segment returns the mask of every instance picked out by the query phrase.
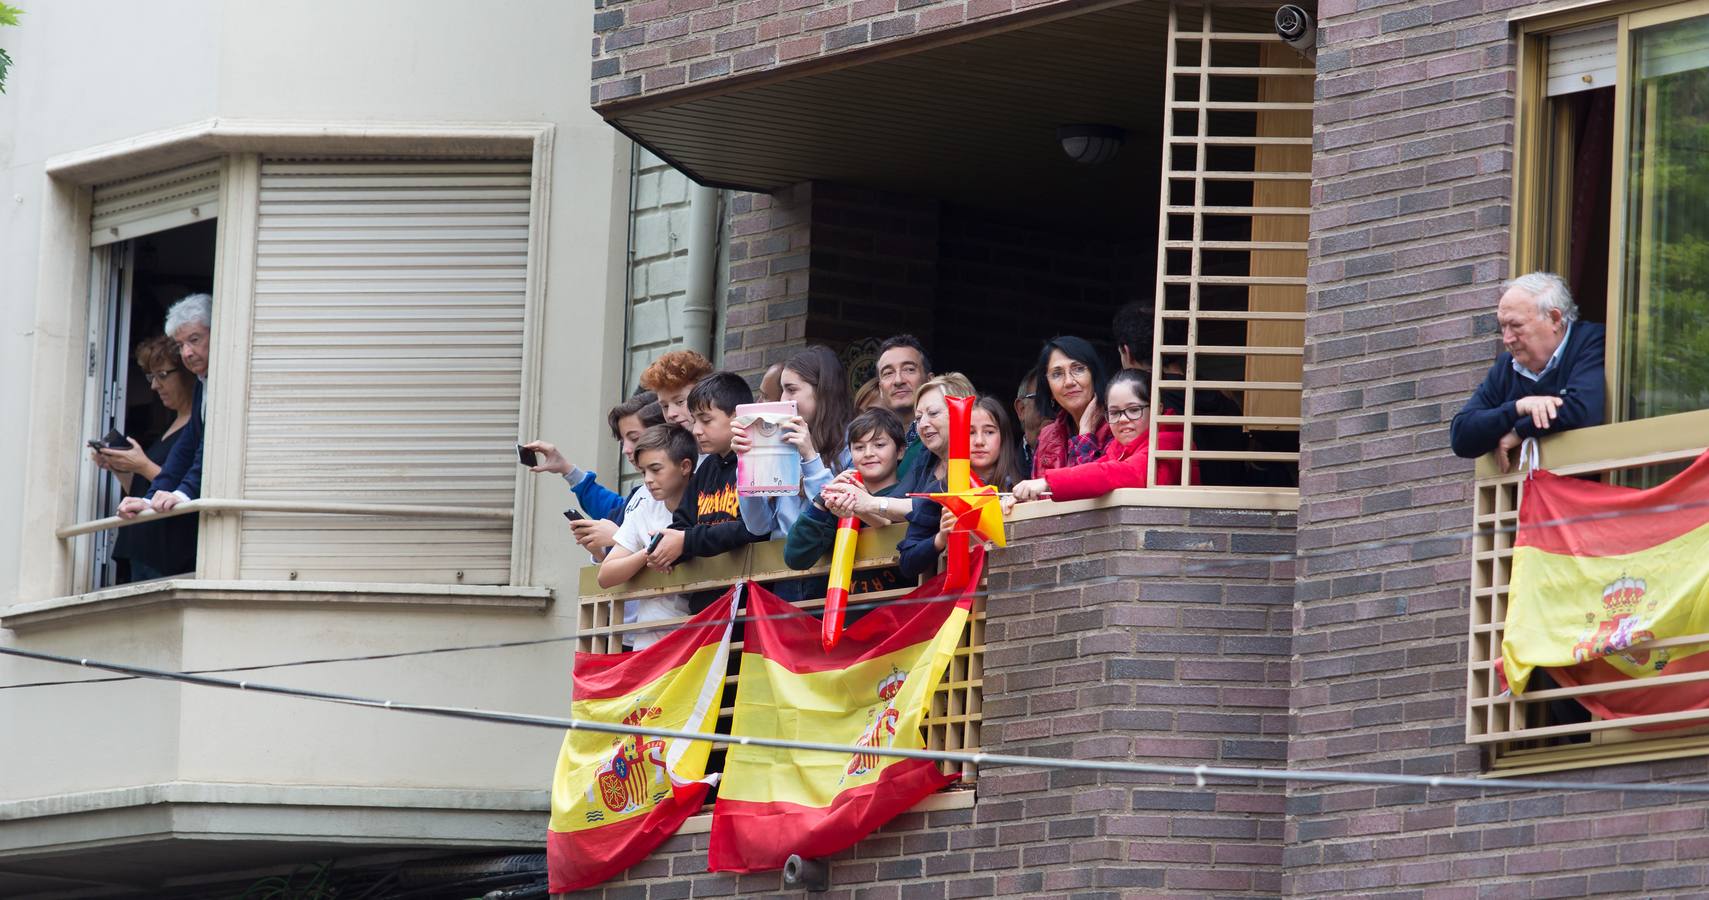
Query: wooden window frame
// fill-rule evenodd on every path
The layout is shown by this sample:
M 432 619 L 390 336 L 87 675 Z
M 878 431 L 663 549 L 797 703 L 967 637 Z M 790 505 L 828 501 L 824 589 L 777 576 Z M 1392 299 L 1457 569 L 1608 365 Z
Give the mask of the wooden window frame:
M 1633 30 L 1709 14 L 1709 0 L 1633 0 L 1629 2 L 1596 3 L 1514 17 L 1518 52 L 1514 151 L 1513 222 L 1510 232 L 1510 256 L 1512 273 L 1549 270 L 1564 227 L 1558 222 L 1552 228 L 1545 212 L 1562 186 L 1549 180 L 1555 137 L 1552 133 L 1546 91 L 1549 35 L 1553 33 L 1594 24 L 1614 22 L 1617 29 L 1617 50 L 1610 207 L 1605 357 L 1606 421 L 1614 422 L 1621 412 L 1618 398 L 1623 349 L 1624 282 L 1627 268 L 1624 249 L 1627 221 L 1627 178 L 1622 159 L 1629 142 L 1630 94 L 1630 35 Z
M 1193 437 L 1195 425 L 1227 425 L 1269 431 L 1300 430 L 1306 302 L 1312 95 L 1314 71 L 1272 32 L 1222 30 L 1215 19 L 1219 6 L 1170 4 L 1167 27 L 1161 175 L 1149 430 L 1148 486 L 1157 486 L 1157 460 L 1178 460 L 1185 476 L 1194 461 L 1283 462 L 1298 465 L 1298 451 L 1195 450 Z M 1200 310 L 1200 290 L 1203 285 L 1248 286 L 1246 311 Z M 1207 162 L 1207 148 L 1219 145 L 1253 146 L 1255 157 L 1252 172 L 1211 170 Z M 1225 207 L 1206 204 L 1207 181 L 1251 181 L 1254 191 L 1250 206 Z M 1209 133 L 1211 114 L 1223 110 L 1255 113 L 1256 135 L 1230 138 Z M 1210 416 L 1197 411 L 1195 392 L 1233 390 L 1244 396 L 1241 416 Z M 1197 362 L 1200 354 L 1245 358 L 1245 372 L 1239 380 L 1200 379 Z M 1253 231 L 1244 241 L 1215 241 L 1205 237 L 1205 216 L 1248 217 Z M 1201 345 L 1199 324 L 1214 320 L 1244 322 L 1247 330 L 1243 345 Z M 1212 78 L 1256 79 L 1258 99 L 1248 102 L 1211 101 Z M 1218 275 L 1202 272 L 1203 252 L 1247 252 L 1247 275 Z M 1258 45 L 1260 66 L 1225 66 L 1213 61 L 1213 46 L 1227 44 Z M 1183 450 L 1157 450 L 1159 425 L 1177 425 L 1183 430 Z M 1185 408 L 1172 415 L 1163 414 L 1163 392 L 1181 391 Z M 1191 227 L 1189 238 L 1171 240 L 1171 218 L 1188 217 Z M 1184 358 L 1183 376 L 1164 378 L 1164 358 Z M 1167 296 L 1170 286 L 1186 287 L 1186 308 L 1171 307 Z M 1168 344 L 1166 326 L 1183 322 L 1187 332 L 1182 344 Z M 1192 188 L 1189 204 L 1172 203 L 1172 182 Z M 1195 157 L 1191 168 L 1175 167 L 1174 149 L 1185 148 Z M 1187 272 L 1171 271 L 1170 251 L 1188 254 Z M 1196 79 L 1192 99 L 1177 96 L 1178 78 Z M 1176 115 L 1192 116 L 1192 133 L 1177 133 Z M 1183 63 L 1180 50 L 1196 46 L 1196 60 Z M 1268 414 L 1254 414 L 1253 406 L 1276 407 L 1278 395 L 1285 400 Z M 1303 124 L 1306 135 L 1285 135 Z

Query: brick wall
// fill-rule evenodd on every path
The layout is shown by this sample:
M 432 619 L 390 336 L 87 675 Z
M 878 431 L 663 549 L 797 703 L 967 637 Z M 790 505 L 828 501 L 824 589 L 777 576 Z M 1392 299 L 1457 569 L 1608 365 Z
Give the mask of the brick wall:
M 807 331 L 810 342 L 827 344 L 842 353 L 845 363 L 854 363 L 856 383 L 871 375 L 878 341 L 904 331 L 930 342 L 933 330 L 939 266 L 939 204 L 936 199 L 825 183 L 815 183 L 812 217 L 811 298 Z
M 592 101 L 595 105 L 807 61 L 908 36 L 1001 17 L 1019 11 L 1055 6 L 1084 5 L 1084 0 L 595 0 Z
M 1276 766 L 1286 757 L 1291 565 L 1252 559 L 1292 551 L 1292 514 L 1129 507 L 1016 523 L 1010 548 L 995 555 L 989 583 L 983 744 L 994 751 L 1042 756 L 1184 765 Z M 1276 894 L 1279 890 L 1284 797 L 1279 785 L 1232 784 L 1201 791 L 1190 778 L 986 768 L 981 774 L 978 822 L 998 821 L 1001 844 L 1017 844 L 1024 867 L 1043 878 L 1018 893 L 1087 896 Z
M 1300 566 L 1296 597 L 1293 737 L 1288 760 L 1295 766 L 1474 776 L 1481 771 L 1481 752 L 1464 741 L 1464 668 L 1472 465 L 1447 451 L 1447 424 L 1499 351 L 1492 312 L 1507 265 L 1511 197 L 1515 49 L 1506 20 L 1513 2 L 1380 3 L 1321 0 L 1310 275 L 1301 469 Z M 1407 788 L 1296 788 L 1289 792 L 1288 889 L 1294 896 L 1544 897 L 1605 891 L 1656 894 L 1709 884 L 1703 806 L 1673 808 L 1646 798 L 1578 795 L 1478 796 Z M 1579 772 L 1608 780 L 1702 778 L 1709 770 L 1702 759 Z M 1391 539 L 1410 542 L 1381 549 L 1354 549 L 1355 544 Z
M 1258 559 L 1293 547 L 1292 514 L 1128 507 L 1018 522 L 1007 549 L 994 552 L 988 578 L 983 748 L 996 753 L 1174 764 L 1276 765 L 1286 756 L 1291 565 Z M 973 808 L 906 814 L 833 861 L 831 900 L 888 900 L 1047 895 L 1105 898 L 1163 893 L 1187 896 L 1276 895 L 1281 877 L 1284 794 L 1278 785 L 1227 784 L 1203 791 L 1186 779 L 987 766 L 980 773 Z M 575 896 L 630 900 L 770 894 L 782 889 L 779 872 L 734 876 L 704 873 L 707 835 L 680 835 L 621 879 Z
M 1081 335 L 1102 347 L 1112 365 L 1115 359 L 1110 329 L 1115 310 L 1125 302 L 1152 299 L 1155 268 L 1155 233 L 1126 234 L 1103 223 L 1054 222 L 1018 211 L 992 211 L 951 204 L 943 209 L 935 364 L 941 370 L 962 369 L 986 392 L 1011 397 L 1022 376 L 1034 364 L 1043 341 L 1056 334 Z
M 687 242 L 691 209 L 690 180 L 638 145 L 634 150 L 634 178 L 631 200 L 631 235 L 629 255 L 628 355 L 625 384 L 629 391 L 637 390 L 639 375 L 655 358 L 682 344 L 682 309 L 687 290 Z
M 731 196 L 727 225 L 728 284 L 723 311 L 722 367 L 748 375 L 755 385 L 769 364 L 780 362 L 806 345 L 807 299 L 813 186 L 804 183 L 774 194 L 737 192 Z

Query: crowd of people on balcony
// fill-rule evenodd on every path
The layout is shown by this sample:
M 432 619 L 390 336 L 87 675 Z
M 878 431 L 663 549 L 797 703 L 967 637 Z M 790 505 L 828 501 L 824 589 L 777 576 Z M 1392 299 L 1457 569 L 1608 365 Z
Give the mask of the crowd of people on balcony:
M 1062 335 L 1044 343 L 1035 365 L 1010 396 L 982 392 L 961 372 L 935 373 L 927 349 L 916 337 L 901 333 L 880 344 L 874 378 L 853 390 L 843 362 L 829 346 L 809 346 L 763 373 L 757 396 L 741 374 L 718 370 L 696 351 L 676 350 L 659 357 L 640 376 L 641 391 L 609 410 L 610 433 L 643 482 L 623 497 L 562 455 L 556 445 L 540 439 L 524 445 L 538 454 L 532 471 L 563 475 L 581 508 L 566 511 L 574 538 L 599 565 L 598 582 L 607 588 L 623 584 L 649 568 L 659 572 L 770 540 L 783 541 L 785 563 L 802 571 L 820 563 L 831 547 L 839 518 L 852 517 L 873 528 L 906 523 L 895 567 L 860 573 L 856 593 L 896 587 L 936 570 L 956 518 L 925 495 L 945 490 L 951 442 L 948 398 L 972 398 L 967 453 L 976 483 L 998 488 L 1007 514 L 1016 502 L 1089 498 L 1149 483 L 1151 383 L 1146 367 L 1126 366 L 1112 376 L 1090 341 Z M 737 413 L 745 403 L 791 401 L 795 409 L 778 426 L 784 443 L 800 457 L 800 489 L 780 496 L 738 492 L 738 461 L 755 446 L 755 436 Z M 657 598 L 627 604 L 628 624 L 674 619 L 705 607 L 717 592 Z M 1154 484 L 1197 484 L 1196 464 L 1183 483 L 1179 459 L 1158 459 Z M 1158 429 L 1158 446 L 1177 451 L 1183 447 L 1181 426 L 1168 423 Z M 775 586 L 784 596 L 809 597 L 822 589 L 822 579 Z M 626 646 L 643 647 L 660 637 L 655 630 L 626 631 Z M 1145 355 L 1123 351 L 1123 363 L 1149 361 Z

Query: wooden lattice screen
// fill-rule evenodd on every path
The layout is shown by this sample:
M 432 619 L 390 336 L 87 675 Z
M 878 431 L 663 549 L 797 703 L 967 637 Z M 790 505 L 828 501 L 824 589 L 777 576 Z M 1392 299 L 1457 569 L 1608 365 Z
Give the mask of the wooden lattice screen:
M 1311 169 L 1313 66 L 1274 36 L 1265 8 L 1171 6 L 1168 29 L 1153 373 L 1152 448 L 1159 425 L 1178 424 L 1184 431 L 1185 451 L 1152 450 L 1150 482 L 1156 484 L 1155 460 L 1168 457 L 1200 462 L 1205 483 L 1286 486 L 1296 482 Z

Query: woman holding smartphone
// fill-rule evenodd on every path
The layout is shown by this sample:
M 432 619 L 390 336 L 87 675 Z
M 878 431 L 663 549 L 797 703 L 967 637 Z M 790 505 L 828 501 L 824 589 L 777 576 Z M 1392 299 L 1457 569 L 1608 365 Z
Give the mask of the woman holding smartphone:
M 116 478 L 127 497 L 144 496 L 189 421 L 195 388 L 196 377 L 182 365 L 176 342 L 163 335 L 142 342 L 135 350 L 135 360 L 163 406 L 175 415 L 164 434 L 145 450 L 134 438 L 126 438 L 129 448 L 105 447 L 91 450 L 91 460 Z M 143 581 L 194 571 L 198 530 L 196 515 L 184 515 L 120 529 L 112 558 L 127 561 L 129 573 L 121 571 L 121 581 Z

